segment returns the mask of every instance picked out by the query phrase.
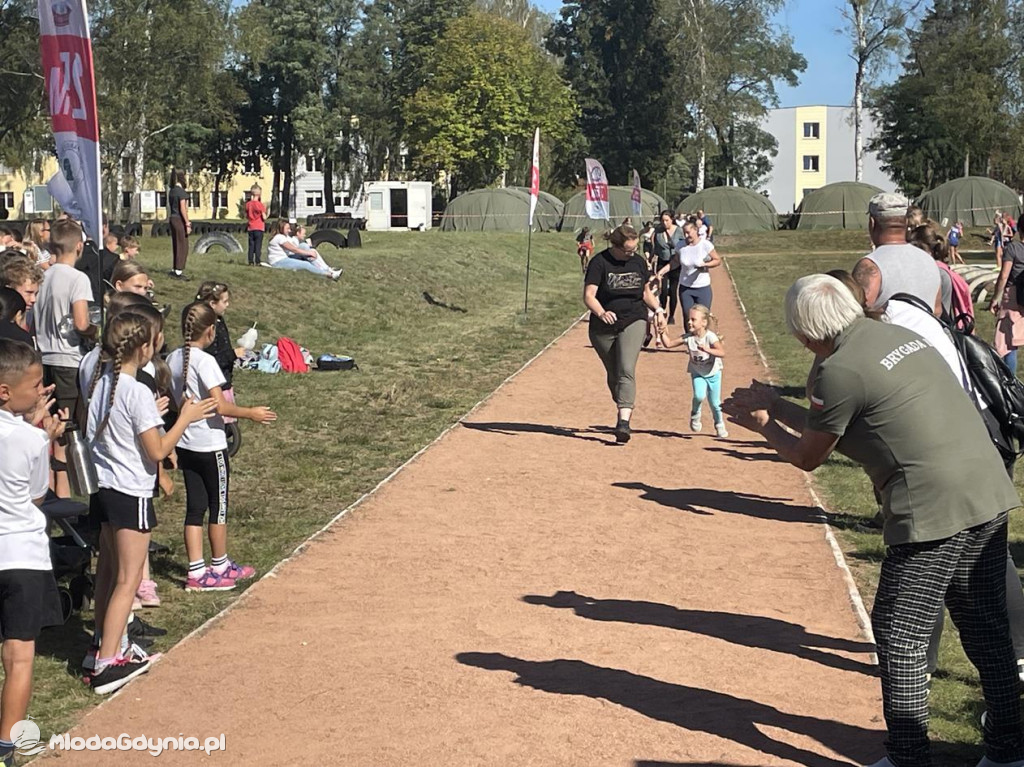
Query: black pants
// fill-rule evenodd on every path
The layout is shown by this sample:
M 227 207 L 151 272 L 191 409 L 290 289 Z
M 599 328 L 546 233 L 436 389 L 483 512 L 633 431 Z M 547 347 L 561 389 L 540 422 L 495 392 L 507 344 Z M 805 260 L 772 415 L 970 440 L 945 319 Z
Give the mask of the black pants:
M 183 218 L 176 216 L 172 216 L 169 220 L 171 238 L 172 242 L 173 264 L 173 269 L 177 271 L 184 271 L 188 253 L 188 239 Z
M 676 268 L 669 271 L 663 276 L 659 297 L 661 307 L 666 310 L 668 319 L 674 318 L 678 300 L 678 284 L 680 269 Z M 659 261 L 658 268 L 664 268 L 665 263 Z
M 988 713 L 983 733 L 988 759 L 1000 763 L 1024 759 L 1024 741 L 1021 730 L 1020 688 L 1006 609 L 1007 513 L 994 520 L 938 541 L 889 547 L 883 561 L 872 616 L 882 687 L 884 715 L 888 729 L 887 750 L 891 761 L 899 767 L 928 767 L 932 765 L 928 737 L 928 687 L 926 677 L 926 647 L 944 601 L 959 632 L 965 653 L 978 670 Z
M 186 492 L 186 507 L 185 526 L 202 526 L 208 510 L 210 524 L 226 524 L 228 507 L 230 466 L 226 451 L 206 452 L 196 452 L 178 447 L 177 451 L 179 466 L 182 471 Z
M 248 233 L 248 264 L 253 265 L 259 265 L 261 262 L 262 244 L 264 233 L 263 231 L 256 231 L 250 230 Z

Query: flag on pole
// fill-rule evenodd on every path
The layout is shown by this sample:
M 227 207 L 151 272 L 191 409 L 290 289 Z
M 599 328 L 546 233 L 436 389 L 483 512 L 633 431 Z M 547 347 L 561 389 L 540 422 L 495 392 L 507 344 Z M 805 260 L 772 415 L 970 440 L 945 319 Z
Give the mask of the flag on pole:
M 40 27 L 40 44 L 44 77 L 61 179 L 54 177 L 49 185 L 64 210 L 71 216 L 81 221 L 88 237 L 101 244 L 102 218 L 99 147 L 99 127 L 96 102 L 92 48 L 85 0 L 38 0 Z
M 632 172 L 633 180 L 633 186 L 631 194 L 632 215 L 638 219 L 635 223 L 639 223 L 639 219 L 642 211 L 642 198 L 640 177 L 635 168 Z
M 533 146 L 532 163 L 530 177 L 530 193 L 531 197 L 530 201 L 528 225 L 532 228 L 534 215 L 538 200 L 540 188 L 539 147 L 539 140 L 540 132 L 538 127 L 535 133 Z
M 585 159 L 587 179 L 586 190 L 586 212 L 591 219 L 610 220 L 609 195 L 609 189 L 606 174 L 600 162 L 591 158 Z

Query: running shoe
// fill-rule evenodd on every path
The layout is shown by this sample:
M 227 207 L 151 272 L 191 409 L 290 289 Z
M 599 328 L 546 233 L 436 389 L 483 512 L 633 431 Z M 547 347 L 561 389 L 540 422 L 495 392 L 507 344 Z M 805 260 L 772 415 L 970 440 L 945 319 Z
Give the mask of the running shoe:
M 718 437 L 723 439 L 728 438 L 729 435 L 726 426 L 724 422 L 719 423 L 715 424 L 716 433 Z
M 619 419 L 615 427 L 614 431 L 616 442 L 624 444 L 630 440 L 631 436 L 631 430 L 629 421 L 625 419 Z
M 702 428 L 702 424 L 699 416 L 695 417 L 692 417 L 690 423 L 691 430 L 695 432 L 701 432 Z
M 244 565 L 240 565 L 232 560 L 229 560 L 227 569 L 221 573 L 222 576 L 234 581 L 244 580 L 253 577 L 256 571 L 252 566 Z
M 136 662 L 145 661 L 154 662 L 158 660 L 162 657 L 162 653 L 157 652 L 151 653 L 147 652 L 144 648 L 133 642 L 129 646 L 128 650 L 122 655 L 130 661 Z
M 235 588 L 235 581 L 220 574 L 215 573 L 211 568 L 208 568 L 198 579 L 189 575 L 185 588 L 186 592 L 223 591 L 231 590 Z
M 122 687 L 132 679 L 149 671 L 149 660 L 135 661 L 124 658 L 117 658 L 101 670 L 88 675 L 88 682 L 90 687 L 96 694 L 103 695 L 111 693 Z
M 142 580 L 136 595 L 142 607 L 149 608 L 161 606 L 161 601 L 156 591 L 157 585 L 155 581 L 151 580 Z
M 127 630 L 128 636 L 131 641 L 137 641 L 140 639 L 164 636 L 167 634 L 167 630 L 148 623 L 136 615 L 133 620 L 128 623 Z

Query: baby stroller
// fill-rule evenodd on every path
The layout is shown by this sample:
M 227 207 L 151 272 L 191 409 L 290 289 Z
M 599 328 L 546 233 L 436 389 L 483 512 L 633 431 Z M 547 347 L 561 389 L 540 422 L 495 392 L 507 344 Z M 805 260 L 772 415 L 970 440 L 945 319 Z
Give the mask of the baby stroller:
M 51 561 L 61 600 L 62 616 L 65 624 L 74 611 L 80 610 L 92 599 L 94 582 L 90 571 L 92 547 L 83 535 L 85 528 L 84 520 L 88 515 L 88 507 L 83 503 L 69 499 L 59 498 L 49 490 L 41 508 L 48 521 L 60 528 L 62 535 L 50 537 Z

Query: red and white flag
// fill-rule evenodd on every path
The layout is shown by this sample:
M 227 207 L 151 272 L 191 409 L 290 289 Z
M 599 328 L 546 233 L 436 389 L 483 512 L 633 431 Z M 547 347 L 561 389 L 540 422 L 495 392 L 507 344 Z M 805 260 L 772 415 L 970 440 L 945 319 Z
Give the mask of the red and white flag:
M 50 188 L 56 190 L 58 202 L 70 216 L 81 221 L 88 237 L 98 243 L 102 242 L 101 232 L 102 218 L 99 149 L 99 126 L 97 113 L 92 48 L 85 0 L 38 0 L 40 27 L 40 44 L 44 77 L 60 172 L 65 183 L 49 183 Z
M 632 172 L 633 180 L 633 186 L 631 194 L 631 201 L 632 213 L 635 218 L 639 219 L 642 211 L 642 195 L 640 179 L 638 172 L 634 169 Z
M 532 163 L 530 177 L 530 193 L 531 197 L 530 202 L 528 226 L 532 227 L 540 189 L 539 147 L 539 140 L 540 132 L 538 127 L 535 133 L 533 146 Z
M 592 220 L 610 220 L 609 193 L 609 188 L 606 174 L 601 163 L 594 159 L 589 158 L 585 159 L 587 179 L 586 190 L 586 213 Z

